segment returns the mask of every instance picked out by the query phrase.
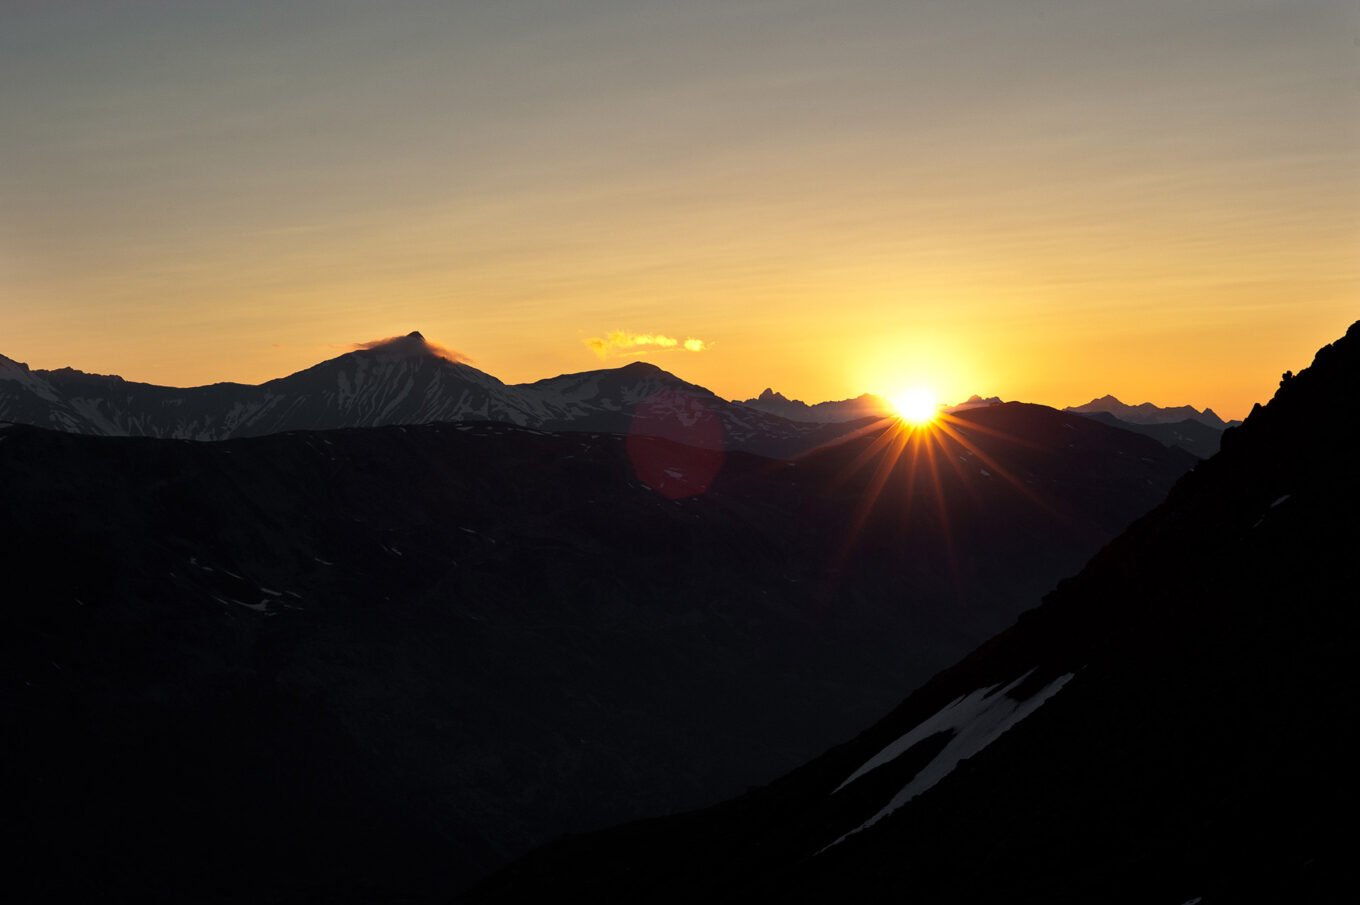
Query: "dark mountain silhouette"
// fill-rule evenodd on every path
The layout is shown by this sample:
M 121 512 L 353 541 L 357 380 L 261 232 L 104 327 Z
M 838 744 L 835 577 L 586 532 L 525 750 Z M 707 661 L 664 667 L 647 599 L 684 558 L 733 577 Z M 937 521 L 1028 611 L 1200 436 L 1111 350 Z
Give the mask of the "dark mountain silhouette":
M 1111 414 L 1123 422 L 1142 425 L 1155 424 L 1171 424 L 1187 420 L 1197 421 L 1211 428 L 1223 430 L 1237 422 L 1226 422 L 1210 409 L 1198 410 L 1189 405 L 1174 407 L 1159 407 L 1149 402 L 1129 406 L 1110 394 L 1093 400 L 1083 405 L 1067 407 L 1065 411 L 1081 414 L 1100 412 Z
M 779 781 L 715 809 L 566 841 L 537 853 L 480 887 L 473 901 L 525 901 L 548 889 L 559 899 L 984 902 L 1342 902 L 1354 897 L 1353 850 L 1360 731 L 1354 706 L 1360 497 L 1360 328 L 1359 322 L 1298 376 L 1287 375 L 1274 399 L 1225 435 L 1224 449 L 1180 481 L 1162 505 L 1135 524 L 1010 629 L 923 686 L 874 727 Z
M 767 387 L 758 397 L 739 401 L 740 405 L 795 421 L 806 422 L 843 422 L 872 417 L 884 417 L 892 414 L 892 405 L 881 397 L 866 393 L 852 399 L 809 404 L 799 400 L 791 400 Z
M 1003 400 L 996 396 L 984 398 L 974 393 L 963 402 L 945 408 L 945 411 L 952 413 L 962 412 L 974 408 L 1003 404 Z
M 24 872 L 8 886 L 22 898 L 308 900 L 401 898 L 457 889 L 510 858 L 563 834 L 711 803 L 777 776 L 887 711 L 902 693 L 997 630 L 1159 498 L 1194 460 L 1146 438 L 1042 407 L 1011 404 L 968 411 L 937 434 L 911 435 L 886 422 L 793 461 L 699 448 L 643 434 L 554 433 L 488 422 L 297 432 L 211 443 L 75 435 L 16 425 L 0 430 L 0 575 L 4 575 L 3 708 L 5 821 Z M 563 378 L 555 389 L 562 402 L 594 379 L 588 398 L 625 404 L 631 373 Z M 339 373 L 375 373 L 385 362 L 353 352 Z M 635 366 L 664 393 L 671 377 Z M 444 365 L 390 363 L 415 375 Z M 426 384 L 450 388 L 451 370 Z M 335 386 L 334 373 L 304 378 Z
M 451 356 L 416 332 L 354 350 L 297 373 L 256 386 L 230 383 L 183 389 L 143 384 L 69 369 L 31 370 L 25 365 L 0 357 L 0 419 L 82 434 L 212 440 L 259 436 L 287 431 L 421 424 L 448 421 L 493 421 L 548 430 L 629 432 L 668 437 L 692 445 L 784 456 L 805 452 L 864 424 L 815 425 L 756 411 L 724 401 L 709 391 L 645 363 L 511 386 Z
M 1191 419 L 1175 422 L 1137 424 L 1123 421 L 1108 412 L 1088 412 L 1085 416 L 1117 428 L 1128 430 L 1150 436 L 1169 447 L 1174 446 L 1185 450 L 1200 458 L 1208 458 L 1219 451 L 1224 431 L 1207 425 L 1202 421 Z

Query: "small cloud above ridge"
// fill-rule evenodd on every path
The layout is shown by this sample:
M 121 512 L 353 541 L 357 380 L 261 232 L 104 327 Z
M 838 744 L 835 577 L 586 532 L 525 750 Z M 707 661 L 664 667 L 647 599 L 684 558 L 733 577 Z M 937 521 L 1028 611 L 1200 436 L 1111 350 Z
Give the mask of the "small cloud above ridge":
M 709 348 L 709 344 L 702 339 L 691 337 L 681 340 L 675 337 L 657 333 L 631 333 L 627 331 L 613 331 L 602 337 L 591 337 L 584 340 L 585 345 L 601 359 L 606 358 L 615 353 L 624 352 L 680 351 L 701 352 Z

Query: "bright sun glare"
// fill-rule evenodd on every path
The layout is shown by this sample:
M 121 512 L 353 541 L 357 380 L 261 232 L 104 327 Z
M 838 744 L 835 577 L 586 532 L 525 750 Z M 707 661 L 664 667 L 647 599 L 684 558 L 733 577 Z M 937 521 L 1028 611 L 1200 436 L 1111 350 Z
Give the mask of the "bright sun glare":
M 939 413 L 939 403 L 932 391 L 922 387 L 918 387 L 905 390 L 893 396 L 890 400 L 898 416 L 903 420 L 914 425 L 923 426 L 935 420 Z

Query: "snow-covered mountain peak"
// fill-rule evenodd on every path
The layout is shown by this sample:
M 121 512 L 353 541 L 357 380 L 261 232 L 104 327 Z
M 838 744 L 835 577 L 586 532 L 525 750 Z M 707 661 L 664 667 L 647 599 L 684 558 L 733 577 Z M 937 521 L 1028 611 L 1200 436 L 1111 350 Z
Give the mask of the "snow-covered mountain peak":
M 29 375 L 30 371 L 26 363 L 22 363 L 9 358 L 0 354 L 0 379 L 16 380 L 17 381 L 21 379 L 21 375 Z
M 10 381 L 18 384 L 21 388 L 38 396 L 47 401 L 56 401 L 58 397 L 46 380 L 31 370 L 26 363 L 21 363 L 0 355 L 0 380 Z

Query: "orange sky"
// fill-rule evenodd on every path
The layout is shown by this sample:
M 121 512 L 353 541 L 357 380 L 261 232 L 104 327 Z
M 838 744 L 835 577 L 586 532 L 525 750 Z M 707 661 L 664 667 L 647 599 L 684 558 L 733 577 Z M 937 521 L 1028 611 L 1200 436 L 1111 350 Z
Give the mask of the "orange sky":
M 1066 406 L 1111 392 L 1129 402 L 1189 403 L 1238 418 L 1360 315 L 1360 49 L 1360 10 L 1351 2 L 999 2 L 704 0 L 672 5 L 612 2 L 389 3 L 243 1 L 227 5 L 6 3 L 0 17 L 0 352 L 42 368 L 67 365 L 165 384 L 267 380 L 339 353 L 355 342 L 419 329 L 509 383 L 629 361 L 639 349 L 616 348 L 602 360 L 587 342 L 616 332 L 676 338 L 647 359 L 727 397 L 752 396 L 768 385 L 809 402 L 929 383 L 947 400 L 978 393 Z

